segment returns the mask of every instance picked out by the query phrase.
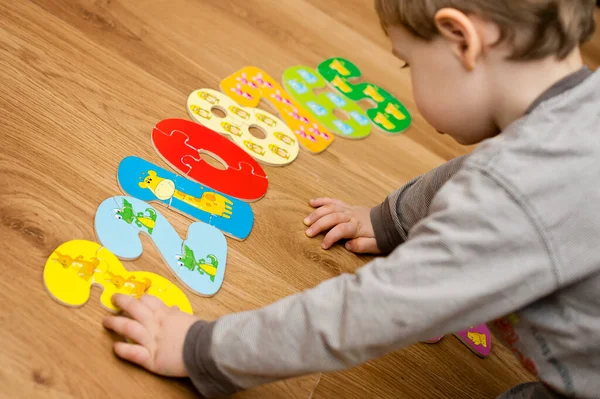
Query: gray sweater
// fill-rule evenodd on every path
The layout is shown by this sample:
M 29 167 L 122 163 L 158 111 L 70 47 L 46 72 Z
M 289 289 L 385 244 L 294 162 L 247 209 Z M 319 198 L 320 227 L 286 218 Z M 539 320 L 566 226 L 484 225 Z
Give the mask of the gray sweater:
M 207 397 L 218 396 L 277 380 L 309 373 L 347 368 L 431 337 L 450 333 L 487 321 L 530 371 L 538 375 L 543 384 L 528 384 L 505 393 L 504 398 L 543 398 L 561 395 L 600 399 L 600 72 L 593 75 L 586 68 L 557 83 L 533 104 L 527 114 L 494 138 L 485 141 L 470 155 L 450 162 L 407 184 L 371 211 L 378 245 L 389 256 L 375 259 L 354 274 L 345 274 L 258 310 L 228 315 L 210 323 L 198 321 L 187 334 L 183 358 L 196 388 Z

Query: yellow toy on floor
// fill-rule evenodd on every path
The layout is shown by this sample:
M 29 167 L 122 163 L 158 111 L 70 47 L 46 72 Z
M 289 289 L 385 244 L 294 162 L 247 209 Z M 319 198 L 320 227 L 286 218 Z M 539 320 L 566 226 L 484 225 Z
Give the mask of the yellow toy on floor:
M 43 276 L 45 286 L 52 297 L 62 304 L 73 307 L 80 307 L 88 301 L 92 285 L 100 286 L 103 290 L 100 300 L 102 306 L 113 312 L 120 310 L 112 304 L 111 298 L 113 294 L 118 293 L 132 296 L 138 298 L 145 294 L 155 296 L 168 306 L 178 306 L 181 311 L 193 314 L 191 305 L 187 297 L 178 287 L 162 276 L 149 272 L 128 272 L 117 257 L 107 249 L 94 242 L 83 240 L 72 240 L 61 245 L 51 254 L 46 263 Z

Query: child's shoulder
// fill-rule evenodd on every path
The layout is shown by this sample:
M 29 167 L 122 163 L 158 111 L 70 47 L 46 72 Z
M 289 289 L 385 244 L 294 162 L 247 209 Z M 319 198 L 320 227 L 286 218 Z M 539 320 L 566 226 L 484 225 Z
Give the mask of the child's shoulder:
M 593 168 L 600 168 L 600 163 L 588 164 L 592 160 L 600 159 L 600 71 L 593 73 L 587 71 L 583 80 L 573 87 L 552 87 L 526 115 L 512 124 L 499 135 L 481 143 L 469 158 L 469 164 L 518 180 L 526 179 L 528 175 L 535 174 L 546 176 L 541 182 L 561 177 L 548 173 L 554 170 L 567 171 L 571 168 L 579 169 L 583 164 Z
M 579 85 L 541 103 L 530 113 L 515 123 L 498 136 L 483 143 L 468 157 L 463 167 L 487 175 L 509 193 L 512 200 L 518 203 L 544 238 L 562 276 L 562 283 L 569 282 L 576 272 L 573 265 L 589 270 L 599 270 L 600 254 L 591 257 L 584 249 L 600 247 L 600 214 L 597 210 L 600 199 L 600 92 L 600 72 L 597 72 Z

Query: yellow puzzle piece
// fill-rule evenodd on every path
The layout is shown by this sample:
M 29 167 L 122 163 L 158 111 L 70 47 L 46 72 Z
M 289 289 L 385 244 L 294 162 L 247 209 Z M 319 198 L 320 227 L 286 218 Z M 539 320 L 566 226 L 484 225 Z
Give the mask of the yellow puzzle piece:
M 111 298 L 113 294 L 118 293 L 132 296 L 138 298 L 145 294 L 155 296 L 168 306 L 178 306 L 181 311 L 193 314 L 191 305 L 187 297 L 178 287 L 162 276 L 149 272 L 128 272 L 117 257 L 107 249 L 94 242 L 83 240 L 72 240 L 61 245 L 51 254 L 46 263 L 43 276 L 45 286 L 52 297 L 64 305 L 75 307 L 81 306 L 88 301 L 92 285 L 100 286 L 103 290 L 100 300 L 103 307 L 114 312 L 119 311 L 112 303 Z

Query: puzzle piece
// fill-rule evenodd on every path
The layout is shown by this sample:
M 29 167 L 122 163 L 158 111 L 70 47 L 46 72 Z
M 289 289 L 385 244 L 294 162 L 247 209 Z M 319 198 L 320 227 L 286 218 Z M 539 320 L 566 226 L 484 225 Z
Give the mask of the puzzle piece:
M 275 116 L 265 111 L 242 106 L 221 92 L 209 89 L 200 89 L 191 93 L 187 102 L 187 109 L 190 116 L 194 121 L 230 138 L 241 148 L 258 161 L 275 166 L 281 166 L 289 164 L 295 160 L 299 152 L 299 145 L 293 133 L 285 123 Z M 266 138 L 256 138 L 250 131 L 250 127 L 259 127 L 265 134 Z M 214 107 L 224 112 L 225 118 L 218 117 L 211 112 Z
M 483 358 L 489 357 L 492 345 L 492 335 L 486 324 L 482 324 L 456 333 L 454 335 L 475 354 Z
M 236 168 L 231 168 L 244 173 L 249 173 L 258 178 L 268 179 L 268 178 L 262 169 L 258 170 L 258 174 L 257 172 L 256 174 L 253 166 L 245 162 L 239 162 Z
M 486 324 L 482 324 L 456 333 L 454 335 L 475 354 L 483 358 L 485 358 L 489 356 L 491 352 L 492 336 L 490 331 Z M 444 336 L 439 336 L 422 342 L 429 344 L 434 344 L 439 342 Z
M 250 204 L 221 193 L 176 174 L 138 157 L 130 156 L 122 160 L 118 169 L 118 181 L 121 188 L 125 193 L 143 201 L 160 201 L 175 210 L 192 218 L 212 225 L 231 237 L 243 240 L 249 235 L 253 225 L 254 217 Z M 213 221 L 212 215 L 217 216 Z
M 155 148 L 165 161 L 188 178 L 221 192 L 245 201 L 254 201 L 263 197 L 266 193 L 268 186 L 268 180 L 262 167 L 250 156 L 244 151 L 226 138 L 211 130 L 199 124 L 183 119 L 167 119 L 158 123 L 152 131 L 152 140 Z M 203 152 L 209 153 L 221 160 L 228 167 L 224 170 L 217 169 L 203 160 L 201 154 Z M 239 167 L 241 162 L 251 166 L 253 173 L 246 168 Z
M 205 281 L 208 279 L 214 285 L 208 287 L 213 289 L 213 291 L 207 291 L 206 295 L 212 296 L 218 291 L 217 282 L 223 281 L 225 268 L 225 257 L 221 258 L 215 254 L 217 251 L 210 252 L 198 250 L 194 243 L 187 240 L 183 242 L 181 252 L 175 256 L 180 266 L 177 273 L 178 277 L 183 280 L 198 280 Z M 190 238 L 194 234 L 200 236 L 206 232 L 201 231 L 195 232 L 191 225 L 189 232 Z M 197 225 L 194 229 L 200 229 Z
M 331 131 L 343 137 L 351 139 L 361 139 L 370 135 L 372 128 L 371 122 L 363 110 L 355 102 L 335 93 L 322 93 L 317 96 L 313 90 L 326 87 L 327 83 L 317 72 L 310 68 L 303 66 L 295 66 L 285 70 L 282 78 L 283 84 L 289 94 L 306 109 L 310 111 L 313 117 Z M 350 117 L 344 121 L 339 119 L 333 112 L 337 109 L 343 111 Z
M 373 101 L 377 107 L 366 110 L 367 115 L 373 124 L 385 132 L 396 134 L 402 132 L 410 126 L 412 118 L 407 109 L 392 94 L 376 85 L 375 84 L 363 82 L 359 83 L 352 83 L 349 79 L 354 78 L 358 79 L 361 75 L 360 69 L 353 63 L 345 59 L 337 57 L 329 59 L 322 62 L 317 69 L 321 76 L 333 87 L 340 93 L 349 99 L 354 101 L 358 101 L 366 99 Z
M 128 272 L 116 256 L 107 249 L 94 242 L 82 240 L 72 240 L 61 245 L 51 254 L 46 263 L 44 270 L 44 283 L 48 291 L 53 298 L 64 305 L 75 307 L 83 306 L 89 299 L 92 285 L 100 287 L 103 291 L 100 298 L 101 305 L 110 311 L 117 313 L 118 309 L 114 306 L 111 299 L 113 294 L 120 293 L 138 298 L 145 294 L 155 296 L 168 306 L 177 306 L 184 312 L 193 314 L 192 308 L 188 299 L 180 289 L 162 276 L 148 272 Z
M 226 267 L 227 245 L 226 240 L 222 233 L 214 227 L 201 222 L 192 223 L 189 228 L 185 245 L 200 256 L 205 257 L 209 254 L 213 255 L 219 262 L 218 269 L 214 276 L 197 273 L 185 273 L 180 270 L 182 266 L 181 262 L 183 241 L 169 222 L 155 209 L 145 202 L 131 197 L 117 196 L 103 201 L 96 212 L 95 221 L 96 234 L 103 246 L 122 259 L 137 259 L 142 255 L 143 249 L 139 234 L 146 233 L 151 239 L 174 274 L 190 289 L 199 295 L 212 296 L 218 291 L 222 284 Z M 122 217 L 120 213 L 115 213 L 115 200 L 122 205 L 121 209 L 132 209 L 126 213 L 134 216 Z M 151 223 L 139 219 L 151 214 Z
M 334 140 L 334 136 L 314 118 L 295 100 L 286 92 L 282 86 L 265 72 L 257 67 L 248 66 L 243 68 L 221 81 L 220 86 L 222 91 L 239 104 L 245 107 L 256 108 L 262 99 L 269 102 L 278 112 L 281 118 L 295 134 L 298 141 L 304 148 L 313 153 L 319 153 L 325 150 Z M 313 129 L 319 134 L 309 132 L 309 129 Z

